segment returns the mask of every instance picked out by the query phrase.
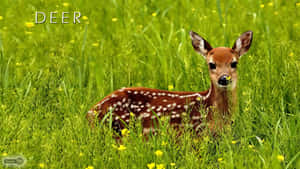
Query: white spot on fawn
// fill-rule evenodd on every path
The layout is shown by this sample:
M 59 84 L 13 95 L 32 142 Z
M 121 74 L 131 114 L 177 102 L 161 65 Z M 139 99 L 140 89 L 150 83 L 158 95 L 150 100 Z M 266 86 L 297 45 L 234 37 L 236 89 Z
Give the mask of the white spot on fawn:
M 192 120 L 197 120 L 201 119 L 201 116 L 192 116 Z

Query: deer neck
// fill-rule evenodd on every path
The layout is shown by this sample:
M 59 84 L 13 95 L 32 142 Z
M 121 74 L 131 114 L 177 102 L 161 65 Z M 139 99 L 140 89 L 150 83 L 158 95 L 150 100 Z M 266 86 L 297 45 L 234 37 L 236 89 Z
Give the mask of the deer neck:
M 210 100 L 210 105 L 214 107 L 214 108 L 218 114 L 219 115 L 221 115 L 221 117 L 229 116 L 230 117 L 236 102 L 236 89 L 231 90 L 221 89 L 215 86 L 215 84 L 211 83 L 211 91 Z

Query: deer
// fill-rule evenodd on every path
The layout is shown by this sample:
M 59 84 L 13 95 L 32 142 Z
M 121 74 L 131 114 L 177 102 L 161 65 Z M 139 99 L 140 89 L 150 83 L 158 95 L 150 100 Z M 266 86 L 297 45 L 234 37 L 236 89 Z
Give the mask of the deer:
M 191 30 L 189 33 L 194 50 L 205 58 L 208 67 L 211 84 L 209 90 L 198 92 L 172 91 L 140 87 L 134 87 L 122 88 L 111 93 L 96 104 L 87 112 L 86 117 L 91 127 L 94 129 L 95 121 L 103 119 L 108 112 L 112 112 L 112 127 L 114 131 L 120 135 L 122 130 L 127 126 L 132 118 L 129 116 L 133 115 L 141 120 L 143 134 L 146 135 L 151 132 L 155 132 L 158 118 L 168 117 L 170 125 L 175 127 L 176 129 L 184 126 L 183 121 L 184 115 L 189 117 L 188 123 L 192 130 L 197 132 L 201 132 L 205 126 L 214 134 L 216 133 L 226 125 L 231 124 L 230 120 L 235 108 L 237 100 L 237 82 L 238 80 L 237 67 L 239 60 L 249 49 L 252 43 L 253 31 L 243 32 L 235 42 L 232 48 L 226 47 L 218 47 L 214 48 L 202 37 Z M 203 125 L 204 121 L 206 125 Z

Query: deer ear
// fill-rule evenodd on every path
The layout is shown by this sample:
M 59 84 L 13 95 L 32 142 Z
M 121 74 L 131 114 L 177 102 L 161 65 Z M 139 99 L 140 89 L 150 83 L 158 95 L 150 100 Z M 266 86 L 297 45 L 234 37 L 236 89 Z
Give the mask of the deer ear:
M 249 49 L 251 45 L 252 41 L 253 33 L 252 31 L 248 31 L 244 33 L 236 40 L 236 41 L 233 47 L 231 48 L 239 54 L 239 56 L 241 56 L 246 53 Z
M 210 44 L 203 38 L 196 33 L 192 31 L 190 31 L 190 33 L 189 33 L 191 38 L 193 47 L 195 50 L 196 51 L 205 57 L 206 57 L 209 51 L 213 49 L 212 48 Z

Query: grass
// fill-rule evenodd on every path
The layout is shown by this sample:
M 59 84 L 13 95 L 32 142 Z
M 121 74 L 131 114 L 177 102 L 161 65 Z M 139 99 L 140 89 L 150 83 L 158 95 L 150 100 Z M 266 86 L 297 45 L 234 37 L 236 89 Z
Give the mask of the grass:
M 173 1 L 169 0 L 141 2 L 137 1 L 64 1 L 53 0 L 49 1 L 16 1 L 0 0 L 0 61 L 0 157 L 21 154 L 28 160 L 24 168 L 147 168 L 147 164 L 155 163 L 156 167 L 175 168 L 290 168 L 300 168 L 300 101 L 299 96 L 300 76 L 299 71 L 300 3 L 294 0 L 288 1 L 275 0 L 271 1 L 219 1 Z M 177 139 L 168 130 L 168 125 L 163 122 L 162 132 L 145 143 L 140 135 L 140 127 L 131 128 L 129 136 L 124 139 L 122 148 L 114 141 L 110 128 L 102 126 L 95 130 L 90 130 L 84 115 L 90 107 L 112 91 L 125 86 L 142 86 L 163 89 L 168 89 L 169 84 L 174 86 L 174 90 L 187 91 L 201 91 L 207 89 L 210 84 L 207 67 L 203 58 L 193 51 L 188 33 L 191 29 L 204 37 L 214 46 L 231 46 L 242 32 L 249 30 L 254 32 L 253 44 L 248 54 L 242 57 L 239 64 L 238 109 L 233 118 L 235 122 L 231 127 L 231 131 L 225 133 L 217 139 L 207 136 L 197 139 L 187 132 Z M 85 18 L 80 24 L 49 24 L 49 11 L 57 11 L 60 18 L 62 12 L 80 11 Z M 34 22 L 35 11 L 44 11 L 48 17 L 45 24 L 33 25 L 26 22 Z M 157 150 L 162 152 L 161 156 L 154 155 Z

